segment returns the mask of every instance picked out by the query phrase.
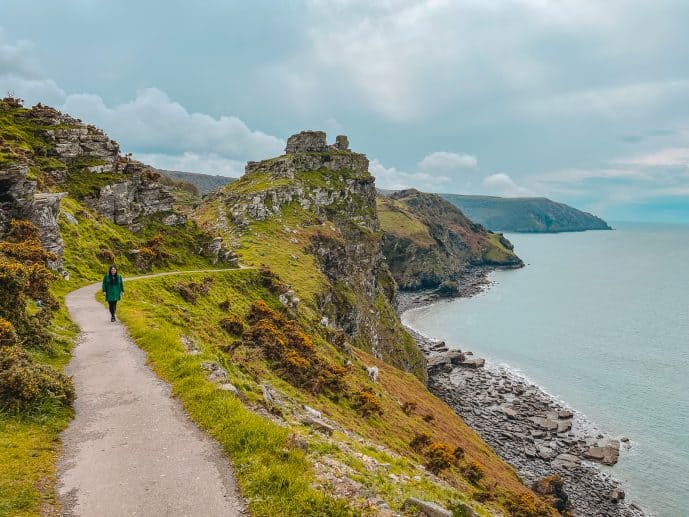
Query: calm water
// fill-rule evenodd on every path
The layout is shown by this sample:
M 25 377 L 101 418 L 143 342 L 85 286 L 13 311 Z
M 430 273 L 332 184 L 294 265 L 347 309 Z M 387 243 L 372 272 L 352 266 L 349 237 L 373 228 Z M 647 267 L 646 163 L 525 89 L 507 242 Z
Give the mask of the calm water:
M 615 436 L 629 436 L 633 446 L 610 471 L 626 484 L 628 497 L 662 517 L 689 517 L 689 226 L 619 224 L 616 231 L 545 235 L 508 235 L 520 257 L 528 264 L 523 270 L 497 272 L 491 277 L 495 284 L 487 291 L 471 299 L 459 299 L 406 313 L 405 319 L 411 327 L 464 349 L 470 349 L 496 363 L 509 365 L 579 411 L 605 431 Z

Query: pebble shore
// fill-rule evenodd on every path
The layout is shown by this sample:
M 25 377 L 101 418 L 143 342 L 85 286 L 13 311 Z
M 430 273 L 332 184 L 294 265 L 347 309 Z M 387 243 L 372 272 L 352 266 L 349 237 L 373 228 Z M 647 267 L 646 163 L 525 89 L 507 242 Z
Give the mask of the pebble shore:
M 408 328 L 428 359 L 428 387 L 437 396 L 446 402 L 505 460 L 513 465 L 526 484 L 531 485 L 534 481 L 558 473 L 563 480 L 575 516 L 637 517 L 648 515 L 640 506 L 627 500 L 621 483 L 599 468 L 598 464 L 613 465 L 617 462 L 620 448 L 632 446 L 627 438 L 606 436 L 573 410 L 569 408 L 537 386 L 506 368 L 485 364 L 484 359 L 477 358 L 469 351 L 450 349 L 442 342 L 424 336 Z M 488 286 L 487 270 L 478 270 L 461 281 L 463 288 L 458 296 L 470 297 Z M 441 299 L 430 293 L 401 293 L 398 308 L 401 313 L 412 308 L 431 304 Z

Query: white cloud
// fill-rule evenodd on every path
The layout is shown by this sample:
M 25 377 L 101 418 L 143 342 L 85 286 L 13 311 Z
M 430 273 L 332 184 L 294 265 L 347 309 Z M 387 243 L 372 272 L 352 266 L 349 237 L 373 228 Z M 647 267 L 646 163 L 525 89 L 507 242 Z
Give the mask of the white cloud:
M 258 159 L 280 154 L 285 143 L 280 139 L 259 131 L 252 130 L 239 118 L 232 116 L 223 116 L 216 118 L 206 114 L 189 112 L 180 104 L 170 99 L 166 93 L 156 88 L 148 88 L 139 92 L 134 100 L 112 107 L 107 106 L 99 96 L 90 94 L 68 95 L 61 109 L 107 130 L 109 134 L 122 143 L 123 147 L 136 152 L 150 153 L 177 154 L 188 152 L 204 155 L 215 155 L 236 160 Z
M 240 177 L 244 172 L 245 162 L 226 158 L 214 154 L 206 155 L 201 155 L 190 152 L 186 152 L 180 155 L 176 155 L 153 153 L 134 153 L 133 158 L 160 169 L 176 171 L 192 172 L 233 177 Z
M 689 167 L 689 147 L 673 147 L 671 148 L 666 148 L 650 153 L 615 159 L 612 163 L 616 163 L 644 167 Z
M 451 178 L 441 175 L 424 172 L 408 172 L 399 170 L 394 167 L 385 167 L 378 159 L 373 159 L 370 163 L 369 169 L 371 173 L 376 179 L 376 186 L 385 189 L 397 190 L 409 188 L 415 188 L 426 191 L 436 192 L 441 188 L 451 182 Z
M 526 196 L 533 195 L 531 191 L 524 187 L 517 185 L 509 175 L 502 173 L 497 173 L 484 178 L 483 183 L 484 187 L 488 189 L 490 193 L 502 196 L 511 197 Z
M 451 171 L 459 169 L 472 169 L 477 167 L 478 162 L 475 156 L 467 154 L 439 151 L 426 155 L 418 164 L 419 168 L 426 171 Z

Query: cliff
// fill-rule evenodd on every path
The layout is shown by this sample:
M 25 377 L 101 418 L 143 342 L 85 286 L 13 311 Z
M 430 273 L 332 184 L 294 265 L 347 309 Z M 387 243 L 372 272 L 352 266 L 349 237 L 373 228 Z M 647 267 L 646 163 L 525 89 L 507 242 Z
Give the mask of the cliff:
M 472 269 L 479 267 L 520 267 L 524 265 L 513 251 L 513 247 L 504 236 L 487 231 L 482 226 L 471 221 L 456 207 L 438 195 L 423 193 L 413 189 L 392 193 L 387 196 L 379 196 L 377 201 L 378 211 L 383 231 L 383 250 L 392 274 L 400 288 L 407 290 L 435 288 L 444 282 L 457 280 Z
M 611 230 L 610 226 L 603 220 L 589 213 L 581 211 L 563 203 L 558 203 L 546 198 L 506 198 L 487 196 L 476 196 L 449 194 L 441 194 L 441 196 L 462 210 L 467 217 L 493 231 L 535 233 L 549 233 L 594 230 Z
M 220 191 L 210 194 L 195 218 L 214 232 L 224 236 L 246 264 L 266 264 L 298 294 L 300 299 L 335 328 L 344 331 L 357 346 L 405 370 L 414 372 L 421 378 L 425 378 L 425 363 L 413 340 L 403 328 L 392 306 L 397 289 L 382 252 L 374 179 L 368 171 L 368 160 L 364 155 L 350 151 L 345 137 L 339 138 L 334 145 L 328 146 L 323 132 L 303 132 L 289 138 L 285 155 L 260 162 L 249 162 L 243 176 Z
M 328 146 L 322 132 L 304 132 L 289 139 L 285 155 L 248 164 L 244 176 L 201 201 L 187 190 L 169 184 L 152 169 L 120 155 L 119 146 L 99 130 L 46 107 L 25 108 L 11 101 L 0 105 L 0 172 L 3 232 L 0 252 L 1 279 L 22 290 L 1 304 L 0 338 L 12 342 L 12 367 L 27 370 L 18 380 L 39 378 L 41 392 L 25 390 L 0 375 L 0 404 L 17 391 L 35 398 L 24 403 L 33 416 L 0 414 L 0 438 L 17 445 L 0 454 L 0 484 L 19 488 L 8 495 L 8 507 L 37 512 L 42 501 L 54 500 L 51 489 L 59 446 L 58 432 L 67 423 L 73 393 L 66 378 L 59 375 L 77 334 L 62 304 L 63 293 L 97 279 L 114 259 L 127 278 L 139 271 L 168 271 L 176 274 L 127 283 L 127 295 L 119 314 L 156 373 L 169 383 L 191 417 L 218 440 L 235 465 L 238 483 L 254 515 L 382 515 L 413 515 L 416 507 L 431 508 L 430 500 L 463 515 L 515 514 L 537 516 L 555 515 L 555 510 L 523 484 L 517 476 L 455 412 L 425 389 L 425 361 L 393 309 L 396 286 L 386 261 L 374 185 L 366 156 L 350 151 L 345 137 Z M 61 277 L 36 267 L 50 258 L 36 243 L 40 235 L 10 220 L 31 218 L 41 224 L 38 206 L 44 196 L 56 200 L 39 234 L 61 240 Z M 32 252 L 34 277 L 15 278 L 18 259 Z M 209 272 L 217 260 L 240 260 L 248 268 Z

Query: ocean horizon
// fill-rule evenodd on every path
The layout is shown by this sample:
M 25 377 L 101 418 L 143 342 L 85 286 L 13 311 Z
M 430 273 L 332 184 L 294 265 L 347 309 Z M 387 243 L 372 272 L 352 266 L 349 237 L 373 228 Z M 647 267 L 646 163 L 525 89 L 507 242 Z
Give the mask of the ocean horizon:
M 618 465 L 600 468 L 623 482 L 628 501 L 637 503 L 658 517 L 684 517 L 689 484 L 685 474 L 689 471 L 689 352 L 689 225 L 667 223 L 636 223 L 612 221 L 614 230 L 550 234 L 506 234 L 527 266 L 523 269 L 496 271 L 490 275 L 491 286 L 475 297 L 450 300 L 404 313 L 405 323 L 425 335 L 446 341 L 447 346 L 469 350 L 487 359 L 490 366 L 504 365 L 573 409 L 591 425 L 609 435 L 630 438 L 631 448 L 622 447 Z

